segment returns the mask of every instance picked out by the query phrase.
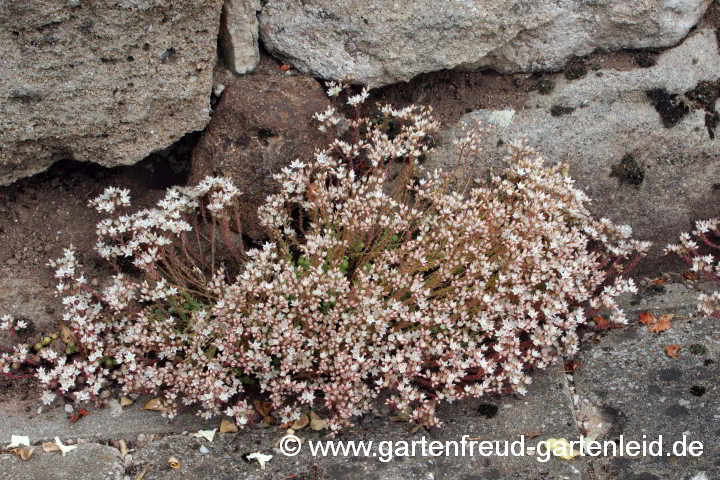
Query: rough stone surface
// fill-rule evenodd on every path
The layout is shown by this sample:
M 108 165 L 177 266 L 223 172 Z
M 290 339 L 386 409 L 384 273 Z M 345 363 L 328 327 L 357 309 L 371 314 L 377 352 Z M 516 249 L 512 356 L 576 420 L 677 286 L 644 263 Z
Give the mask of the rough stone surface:
M 44 453 L 40 447 L 36 447 L 32 457 L 28 461 L 23 461 L 14 455 L 0 455 L 0 474 L 3 478 L 15 480 L 123 480 L 125 471 L 119 451 L 114 448 L 93 443 L 80 445 L 63 457 L 60 452 Z
M 704 13 L 711 0 L 635 0 L 619 2 L 615 0 L 530 0 L 454 1 L 417 0 L 394 2 L 379 0 L 313 0 L 298 2 L 270 0 L 263 8 L 260 18 L 261 37 L 268 50 L 302 70 L 324 78 L 340 79 L 375 86 L 408 80 L 421 73 L 457 67 L 475 69 L 489 66 L 503 72 L 531 71 L 561 68 L 571 57 L 585 55 L 597 49 L 606 50 L 669 46 L 681 40 Z
M 120 408 L 116 400 L 109 400 L 107 408 L 96 408 L 92 406 L 86 406 L 91 413 L 74 423 L 70 423 L 62 405 L 44 406 L 42 412 L 38 414 L 37 409 L 42 405 L 38 398 L 40 393 L 38 389 L 30 401 L 6 400 L 0 403 L 0 410 L 3 414 L 0 418 L 0 447 L 10 442 L 11 435 L 26 435 L 30 437 L 31 442 L 52 441 L 56 436 L 62 439 L 70 439 L 82 438 L 87 440 L 134 439 L 140 434 L 169 434 L 202 429 L 212 429 L 217 422 L 205 420 L 196 415 L 186 413 L 171 420 L 162 416 L 159 412 L 143 410 L 142 407 L 149 398 L 139 400 L 129 407 Z M 32 408 L 23 408 L 31 404 Z
M 0 185 L 42 171 L 57 159 L 72 159 L 112 166 L 137 162 L 153 151 L 166 147 L 187 133 L 202 129 L 209 119 L 209 104 L 222 0 L 183 0 L 176 2 L 153 0 L 91 1 L 29 0 L 25 1 L 0 1 L 0 105 Z
M 324 91 L 318 82 L 311 78 L 299 76 L 250 75 L 238 79 L 226 87 L 210 123 L 193 153 L 193 162 L 191 182 L 196 182 L 208 175 L 223 175 L 231 178 L 243 193 L 241 203 L 243 227 L 243 233 L 258 240 L 264 236 L 257 219 L 257 209 L 264 201 L 267 195 L 276 191 L 278 186 L 271 176 L 297 158 L 306 159 L 311 157 L 316 148 L 324 147 L 328 140 L 317 131 L 317 122 L 311 117 L 314 113 L 325 110 L 329 103 Z
M 223 57 L 228 67 L 237 74 L 244 74 L 254 70 L 260 59 L 259 49 L 257 12 L 261 9 L 260 0 L 225 0 L 221 17 L 220 36 L 220 43 L 223 50 Z
M 423 457 L 418 446 L 418 456 L 404 458 L 398 457 L 388 462 L 380 462 L 381 453 L 376 451 L 377 456 L 323 457 L 310 455 L 307 441 L 329 440 L 312 431 L 301 431 L 296 434 L 307 442 L 296 457 L 285 457 L 275 449 L 285 430 L 250 428 L 235 435 L 218 435 L 212 444 L 195 438 L 179 436 L 168 437 L 133 454 L 134 468 L 139 470 L 149 463 L 152 467 L 145 476 L 146 480 L 201 478 L 208 480 L 239 478 L 248 480 L 299 478 L 311 478 L 316 480 L 381 478 L 390 480 L 415 479 L 457 480 L 478 478 L 539 480 L 548 478 L 585 479 L 585 463 L 581 460 L 570 463 L 553 457 L 546 463 L 536 461 L 535 456 L 482 458 L 478 456 L 459 456 Z M 488 398 L 481 401 L 468 401 L 442 407 L 439 417 L 447 423 L 442 429 L 425 432 L 408 433 L 408 424 L 392 422 L 384 415 L 368 415 L 355 427 L 340 434 L 336 440 L 349 441 L 421 441 L 424 435 L 427 441 L 458 441 L 465 435 L 484 440 L 518 440 L 521 435 L 540 435 L 527 443 L 528 447 L 547 437 L 577 438 L 578 434 L 567 399 L 562 369 L 555 368 L 549 371 L 535 374 L 527 396 L 519 398 Z M 248 463 L 242 459 L 244 455 L 257 451 L 274 456 L 263 472 L 256 462 Z M 163 467 L 168 456 L 175 456 L 183 462 L 182 467 L 174 471 Z M 211 452 L 207 455 L 200 455 L 199 448 L 204 444 Z M 233 477 L 228 477 L 227 472 L 233 472 Z
M 720 373 L 720 342 L 717 319 L 687 319 L 675 318 L 671 329 L 659 334 L 649 332 L 647 327 L 642 325 L 612 332 L 599 343 L 587 346 L 578 359 L 583 365 L 575 374 L 575 385 L 582 402 L 588 402 L 598 407 L 607 422 L 606 434 L 600 440 L 618 440 L 622 434 L 626 442 L 630 440 L 655 440 L 662 434 L 664 441 L 664 454 L 660 457 L 653 456 L 594 458 L 592 462 L 595 478 L 642 479 L 652 480 L 667 479 L 709 479 L 720 478 Z M 682 440 L 684 434 L 689 441 L 701 441 L 704 449 L 700 457 L 674 455 L 669 449 L 675 441 Z M 681 348 L 678 359 L 669 358 L 663 349 L 669 344 L 678 344 Z
M 553 92 L 547 95 L 531 94 L 522 109 L 501 111 L 479 110 L 468 114 L 446 134 L 442 145 L 432 156 L 426 167 L 451 169 L 457 162 L 452 140 L 461 136 L 463 122 L 472 125 L 477 119 L 492 126 L 484 138 L 483 151 L 471 175 L 482 176 L 491 168 L 496 172 L 502 170 L 508 142 L 524 138 L 551 163 L 561 161 L 570 164 L 570 174 L 592 199 L 591 210 L 616 222 L 631 225 L 637 237 L 655 242 L 652 257 L 642 262 L 649 267 L 660 259 L 663 247 L 669 242 L 675 242 L 680 232 L 691 227 L 692 221 L 717 215 L 716 200 L 719 194 L 716 185 L 720 176 L 720 143 L 712 138 L 706 119 L 714 111 L 716 100 L 707 108 L 692 100 L 699 97 L 691 92 L 703 81 L 716 92 L 720 75 L 720 59 L 715 31 L 703 29 L 692 34 L 680 45 L 660 55 L 654 67 L 627 71 L 599 70 L 573 82 L 560 77 Z M 667 102 L 657 107 L 647 93 L 661 91 Z M 666 127 L 662 115 L 674 121 Z

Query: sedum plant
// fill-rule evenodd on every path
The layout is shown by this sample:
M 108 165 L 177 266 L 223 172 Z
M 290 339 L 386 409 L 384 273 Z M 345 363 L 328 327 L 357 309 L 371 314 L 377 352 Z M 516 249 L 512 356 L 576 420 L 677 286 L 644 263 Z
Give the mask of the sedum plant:
M 720 219 L 698 220 L 695 225 L 695 230 L 690 233 L 685 232 L 680 235 L 679 243 L 668 245 L 665 249 L 665 254 L 674 254 L 683 259 L 690 271 L 705 279 L 716 282 L 720 282 L 720 265 L 717 259 L 712 253 L 702 254 L 701 250 L 720 250 Z M 707 294 L 703 293 L 698 296 L 698 310 L 705 315 L 720 316 L 720 291 Z
M 513 143 L 505 172 L 476 183 L 461 185 L 462 167 L 478 156 L 481 131 L 474 127 L 458 143 L 458 172 L 424 171 L 421 164 L 437 126 L 429 109 L 414 106 L 399 110 L 383 105 L 373 119 L 358 114 L 368 92 L 347 96 L 347 117 L 332 108 L 316 115 L 321 130 L 337 135 L 327 148 L 309 159 L 297 159 L 276 176 L 280 188 L 258 212 L 270 239 L 262 247 L 244 248 L 236 204 L 241 195 L 228 179 L 208 178 L 195 187 L 172 187 L 155 208 L 128 214 L 130 192 L 110 188 L 91 205 L 110 216 L 99 223 L 97 250 L 118 272 L 102 289 L 94 290 L 71 249 L 53 263 L 65 309 L 63 320 L 73 351 L 60 352 L 50 344 L 20 345 L 0 356 L 0 369 L 9 376 L 15 370 L 31 371 L 44 387 L 43 400 L 50 404 L 57 393 L 74 396 L 78 401 L 96 400 L 102 389 L 117 383 L 124 393 L 148 393 L 162 398 L 164 412 L 172 417 L 182 405 L 197 405 L 204 416 L 226 413 L 242 424 L 256 420 L 251 403 L 259 397 L 269 402 L 277 422 L 287 423 L 312 410 L 324 411 L 332 430 L 352 424 L 352 418 L 369 411 L 378 396 L 422 425 L 437 427 L 436 404 L 491 394 L 524 393 L 532 369 L 546 367 L 562 355 L 570 355 L 578 348 L 578 328 L 592 315 L 608 314 L 618 324 L 626 321 L 613 298 L 636 287 L 621 276 L 649 247 L 630 238 L 631 230 L 590 216 L 586 194 L 575 188 L 564 165 L 546 166 L 537 153 L 522 143 Z M 24 325 L 5 316 L 2 326 L 13 333 Z M 339 95 L 342 87 L 331 84 L 330 95 Z M 396 175 L 393 188 L 388 175 Z

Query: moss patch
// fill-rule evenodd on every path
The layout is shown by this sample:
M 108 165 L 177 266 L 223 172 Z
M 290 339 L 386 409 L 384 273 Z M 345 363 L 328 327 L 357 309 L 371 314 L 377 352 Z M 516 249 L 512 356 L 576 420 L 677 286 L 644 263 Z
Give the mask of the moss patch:
M 711 81 L 701 81 L 695 88 L 685 93 L 685 95 L 693 104 L 696 108 L 705 110 L 705 124 L 711 139 L 715 139 L 715 130 L 720 122 L 720 114 L 716 111 L 715 106 L 717 100 L 720 96 L 720 81 L 713 82 Z
M 573 80 L 578 79 L 583 77 L 587 74 L 588 70 L 585 60 L 582 58 L 577 57 L 570 60 L 566 65 L 566 69 L 564 74 L 565 78 L 569 80 Z
M 656 55 L 648 51 L 640 51 L 634 58 L 634 63 L 642 68 L 649 68 L 655 66 L 657 62 Z
M 680 98 L 678 94 L 671 94 L 662 88 L 658 88 L 645 92 L 660 116 L 663 124 L 667 128 L 672 128 L 686 115 L 690 112 L 690 107 Z
M 623 158 L 620 163 L 612 166 L 610 176 L 619 178 L 621 182 L 626 182 L 635 185 L 639 185 L 643 182 L 645 174 L 644 168 L 637 162 L 632 154 L 626 154 Z
M 546 95 L 551 93 L 555 88 L 555 83 L 553 79 L 549 78 L 543 78 L 538 81 L 538 90 L 540 94 Z
M 570 114 L 575 111 L 575 108 L 573 107 L 564 106 L 560 105 L 553 105 L 551 108 L 550 112 L 553 117 L 557 117 Z

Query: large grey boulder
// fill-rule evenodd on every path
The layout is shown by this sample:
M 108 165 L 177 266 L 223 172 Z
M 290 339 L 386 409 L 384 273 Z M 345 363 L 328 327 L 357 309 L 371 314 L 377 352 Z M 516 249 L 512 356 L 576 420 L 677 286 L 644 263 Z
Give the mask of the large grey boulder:
M 549 95 L 531 94 L 522 109 L 498 111 L 480 110 L 468 114 L 445 134 L 443 144 L 433 155 L 426 166 L 452 168 L 457 159 L 451 142 L 462 135 L 461 122 L 472 124 L 477 120 L 492 126 L 484 137 L 482 153 L 471 175 L 481 177 L 489 168 L 499 173 L 507 152 L 507 143 L 522 138 L 542 153 L 549 163 L 561 161 L 570 164 L 570 174 L 592 199 L 591 209 L 597 214 L 633 226 L 636 236 L 656 242 L 655 255 L 670 241 L 675 241 L 680 232 L 689 229 L 693 219 L 717 216 L 720 178 L 720 139 L 712 139 L 718 118 L 715 108 L 720 85 L 720 59 L 715 31 L 702 29 L 690 35 L 681 45 L 660 55 L 654 67 L 627 71 L 600 70 L 572 82 L 559 77 L 555 90 Z
M 680 41 L 704 13 L 711 0 L 493 0 L 480 1 L 460 0 L 409 0 L 389 2 L 385 0 L 307 0 L 301 1 L 269 0 L 260 14 L 261 37 L 268 50 L 303 71 L 320 77 L 345 80 L 374 87 L 407 80 L 421 73 L 458 67 L 472 69 L 491 67 L 502 72 L 534 71 L 560 68 L 573 56 L 588 54 L 596 49 L 612 50 L 616 49 L 670 46 Z
M 0 0 L 0 166 L 0 184 L 6 184 L 18 178 L 42 171 L 56 160 L 66 158 L 112 166 L 137 162 L 152 152 L 168 146 L 188 132 L 202 130 L 209 119 L 209 104 L 222 0 L 92 0 L 38 0 L 10 1 Z

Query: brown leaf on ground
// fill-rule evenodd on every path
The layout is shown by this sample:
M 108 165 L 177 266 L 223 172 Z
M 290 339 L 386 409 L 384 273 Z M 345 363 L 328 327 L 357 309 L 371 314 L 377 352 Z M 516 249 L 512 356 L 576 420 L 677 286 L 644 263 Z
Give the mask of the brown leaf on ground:
M 649 282 L 649 284 L 654 285 L 664 285 L 668 283 L 668 282 L 667 278 L 661 277 L 656 277 L 658 278 L 651 279 Z
M 292 428 L 295 430 L 300 430 L 306 427 L 310 424 L 310 419 L 308 415 L 307 414 L 303 414 L 299 419 L 292 423 Z
M 309 416 L 310 420 L 310 429 L 317 431 L 329 428 L 326 420 L 320 417 L 314 412 L 310 412 Z
M 90 414 L 90 412 L 83 408 L 78 408 L 78 409 L 72 412 L 67 414 L 68 419 L 71 424 L 76 422 L 81 418 Z
M 672 344 L 665 347 L 665 352 L 669 358 L 677 358 L 679 355 L 681 350 L 681 346 L 677 344 Z
M 622 328 L 622 325 L 615 323 L 608 320 L 601 316 L 595 316 L 593 320 L 597 329 L 601 330 L 605 330 L 613 328 Z
M 175 457 L 173 456 L 169 458 L 167 462 L 169 466 L 173 469 L 177 469 L 181 467 L 181 462 Z
M 42 442 L 42 447 L 43 451 L 47 453 L 51 452 L 60 451 L 60 449 L 58 445 L 54 442 L 44 442 L 43 444 Z
M 646 325 L 650 325 L 654 323 L 655 323 L 656 320 L 653 314 L 649 312 L 644 312 L 640 314 L 638 319 L 639 323 Z
M 565 372 L 568 373 L 574 373 L 579 367 L 583 365 L 582 362 L 576 361 L 572 360 L 574 361 L 569 361 L 565 363 Z
M 24 461 L 28 460 L 32 455 L 34 450 L 34 447 L 18 447 L 20 448 L 15 448 L 11 450 L 12 452 Z
M 235 422 L 232 422 L 225 419 L 223 419 L 220 424 L 219 431 L 221 433 L 233 433 L 238 431 L 238 428 Z
M 159 411 L 165 411 L 166 407 L 162 404 L 162 400 L 159 398 L 155 398 L 148 400 L 143 407 L 144 410 Z
M 648 326 L 649 331 L 653 333 L 658 333 L 666 331 L 672 327 L 671 320 L 673 317 L 673 315 L 661 315 L 654 324 Z

